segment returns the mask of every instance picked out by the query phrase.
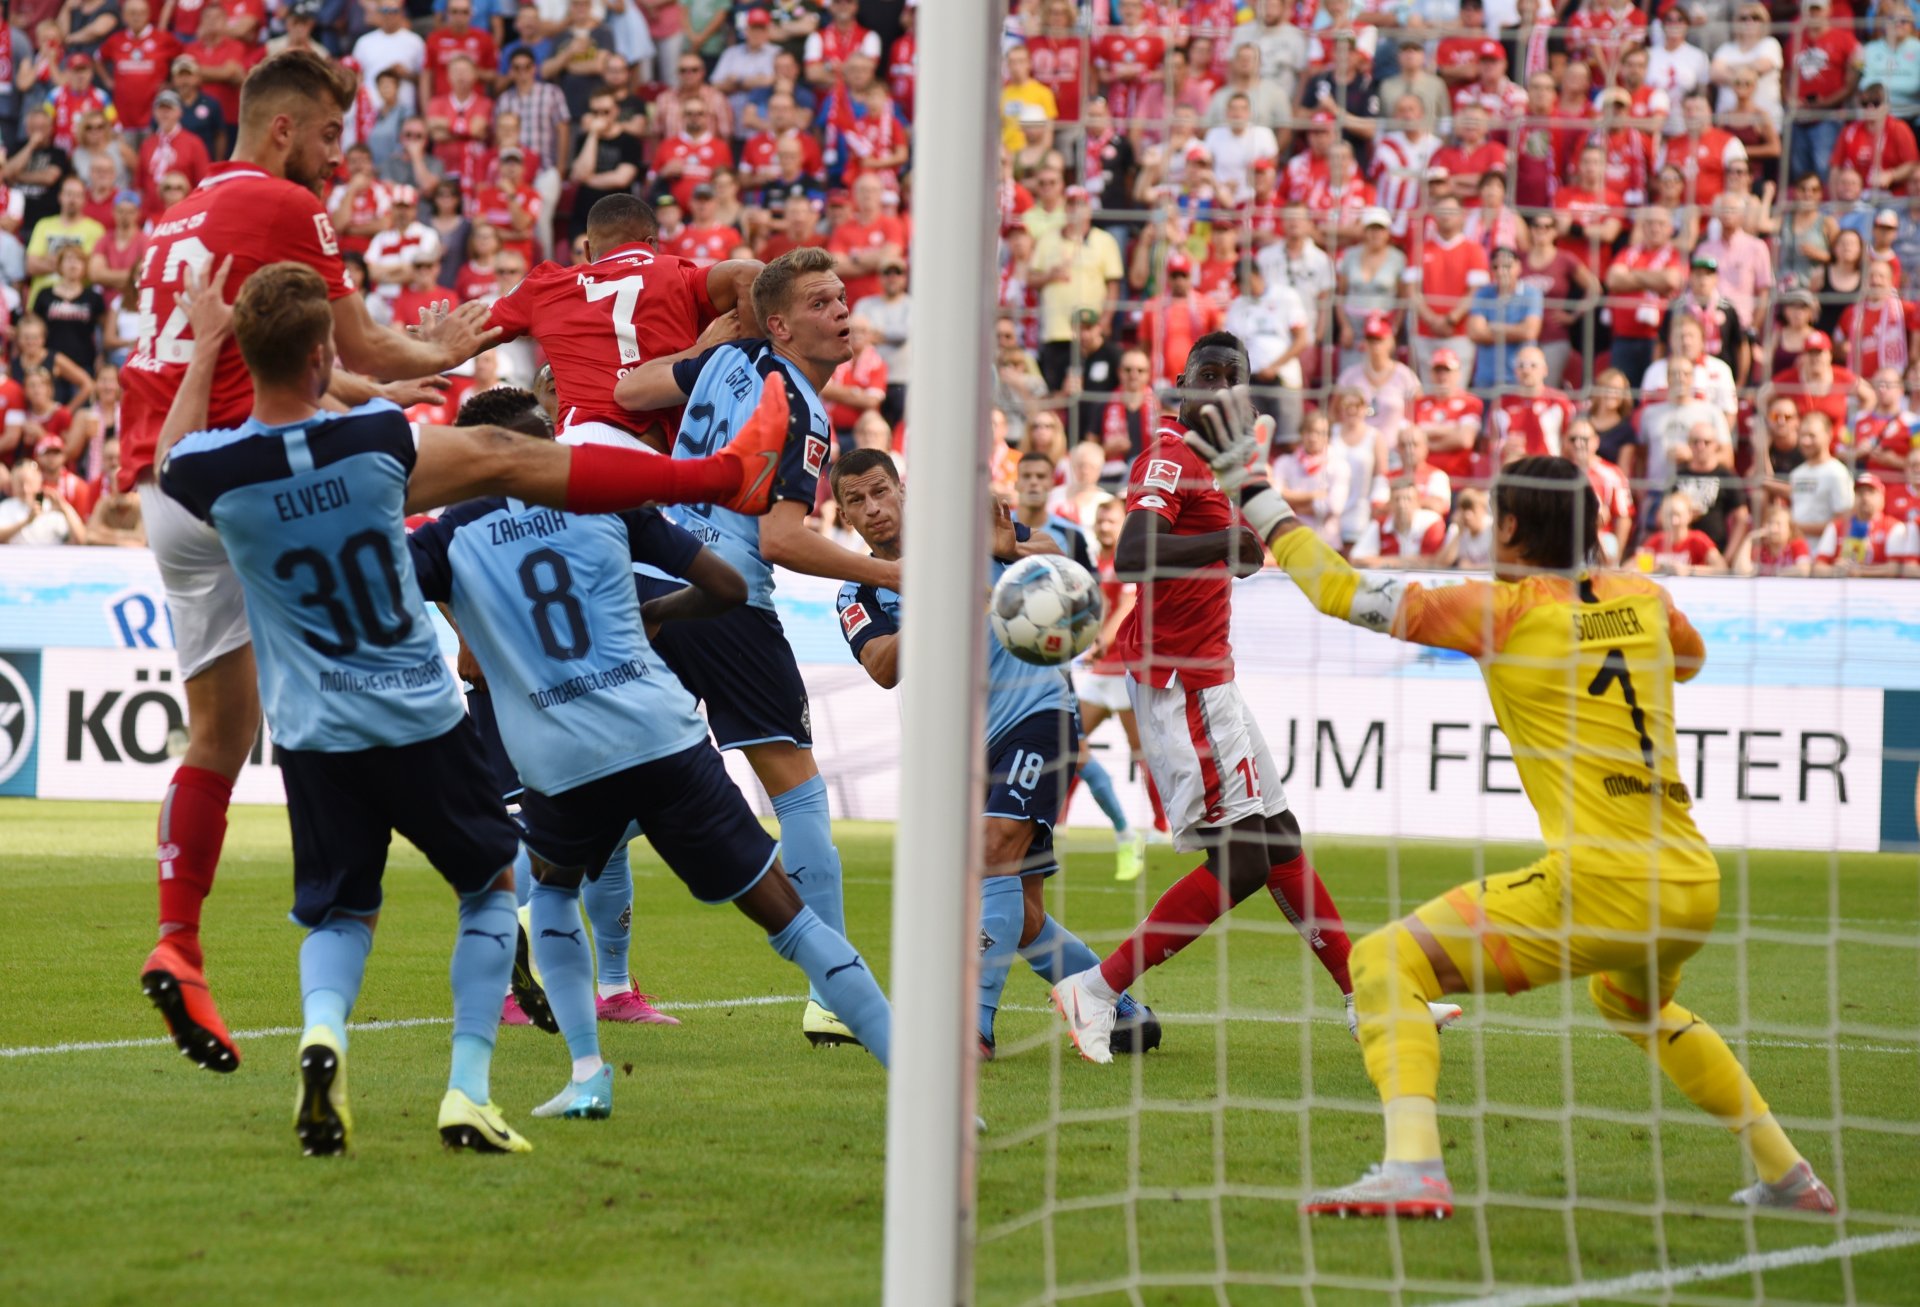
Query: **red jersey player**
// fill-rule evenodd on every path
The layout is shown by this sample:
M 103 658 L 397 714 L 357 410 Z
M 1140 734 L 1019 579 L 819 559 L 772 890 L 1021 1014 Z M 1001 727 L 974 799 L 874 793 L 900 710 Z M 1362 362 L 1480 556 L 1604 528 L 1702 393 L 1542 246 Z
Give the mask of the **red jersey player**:
M 511 292 L 494 302 L 489 322 L 507 341 L 530 333 L 540 343 L 553 369 L 562 437 L 573 431 L 577 441 L 633 446 L 642 443 L 668 453 L 679 422 L 679 411 L 631 412 L 613 398 L 617 381 L 645 361 L 691 355 L 702 331 L 725 313 L 737 309 L 743 319 L 751 317 L 750 285 L 762 264 L 746 260 L 722 262 L 706 268 L 654 249 L 659 227 L 652 209 L 634 196 L 621 194 L 600 198 L 589 211 L 587 229 L 588 266 L 541 263 Z
M 1127 515 L 1113 559 L 1120 576 L 1140 576 L 1137 605 L 1120 630 L 1115 650 L 1133 674 L 1130 690 L 1145 754 L 1165 805 L 1176 849 L 1205 852 L 1206 861 L 1165 892 L 1137 931 L 1098 966 L 1068 977 L 1054 987 L 1053 998 L 1083 1056 L 1096 1062 L 1111 1062 L 1111 1039 L 1118 997 L 1139 974 L 1180 952 L 1230 907 L 1266 887 L 1350 1000 L 1349 942 L 1332 899 L 1303 854 L 1299 824 L 1289 810 L 1271 754 L 1235 682 L 1230 635 L 1232 578 L 1254 575 L 1263 563 L 1254 536 L 1216 485 L 1210 468 L 1185 445 L 1184 432 L 1226 389 L 1247 384 L 1248 364 L 1242 343 L 1229 333 L 1212 333 L 1195 342 L 1179 384 L 1183 394 L 1180 422 L 1161 425 L 1132 467 L 1126 497 Z
M 315 268 L 329 289 L 339 356 L 349 368 L 387 380 L 435 375 L 487 344 L 473 313 L 455 313 L 419 337 L 377 327 L 348 279 L 331 223 L 313 189 L 338 170 L 344 115 L 355 99 L 353 78 L 311 52 L 294 50 L 259 64 L 243 87 L 234 154 L 155 224 L 136 282 L 141 335 L 124 368 L 119 490 L 138 488 L 147 533 L 166 591 L 186 695 L 190 743 L 161 803 L 158 833 L 160 939 L 142 970 L 142 985 L 165 1019 L 182 1053 L 209 1070 L 232 1071 L 240 1059 L 206 986 L 199 935 L 201 905 L 214 880 L 232 786 L 254 745 L 261 714 L 244 597 L 215 532 L 158 489 L 155 445 L 194 351 L 188 317 L 176 300 L 189 283 L 225 269 L 223 293 L 231 301 L 254 270 L 289 259 Z M 254 386 L 237 346 L 230 338 L 217 358 L 205 426 L 238 427 L 252 412 Z

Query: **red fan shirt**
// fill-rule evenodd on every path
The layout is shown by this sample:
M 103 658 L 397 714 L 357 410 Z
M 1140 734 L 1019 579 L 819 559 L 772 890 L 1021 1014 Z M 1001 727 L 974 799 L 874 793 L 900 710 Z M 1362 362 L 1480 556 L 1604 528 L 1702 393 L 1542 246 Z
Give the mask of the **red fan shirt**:
M 1904 374 L 1909 363 L 1909 341 L 1912 332 L 1920 331 L 1920 305 L 1895 298 L 1880 301 L 1862 300 L 1846 310 L 1839 321 L 1838 334 L 1845 338 L 1845 361 L 1849 370 L 1861 376 L 1872 377 L 1883 368 L 1893 368 Z
M 656 152 L 653 165 L 657 175 L 670 163 L 677 161 L 684 163 L 679 175 L 673 178 L 669 188 L 684 211 L 690 211 L 692 192 L 697 185 L 710 182 L 715 172 L 733 165 L 732 152 L 726 141 L 714 133 L 697 142 L 682 133 L 663 142 Z
M 1476 433 L 1483 427 L 1485 418 L 1485 402 L 1477 396 L 1462 393 L 1450 396 L 1423 394 L 1414 401 L 1410 419 L 1415 425 L 1426 427 L 1444 425 L 1457 426 L 1463 422 L 1468 422 Z M 1465 449 L 1429 452 L 1427 464 L 1445 473 L 1452 483 L 1471 478 L 1474 471 L 1475 449 L 1471 446 Z
M 160 90 L 166 87 L 172 61 L 184 49 L 176 37 L 151 25 L 137 36 L 124 28 L 117 30 L 101 44 L 99 52 L 102 62 L 112 68 L 114 76 L 114 101 L 123 127 L 135 130 L 145 130 L 150 126 L 152 101 Z
M 1510 434 L 1523 434 L 1526 440 L 1526 454 L 1560 456 L 1563 451 L 1563 436 L 1576 411 L 1571 399 L 1563 393 L 1551 388 L 1544 388 L 1540 395 L 1531 397 L 1515 393 L 1502 393 L 1495 401 L 1494 425 L 1502 441 Z
M 498 67 L 498 53 L 492 33 L 482 28 L 470 26 L 466 32 L 457 34 L 444 27 L 438 27 L 425 36 L 425 66 L 433 72 L 435 88 L 442 91 L 448 84 L 448 68 L 455 58 L 464 56 L 471 61 L 478 76 L 482 80 L 493 75 Z
M 703 268 L 724 260 L 732 250 L 742 242 L 741 234 L 733 227 L 721 226 L 698 227 L 685 224 L 672 240 L 662 242 L 663 251 L 692 262 Z
M 1084 77 L 1088 61 L 1088 41 L 1084 36 L 1069 35 L 1060 37 L 1036 36 L 1027 38 L 1026 47 L 1031 57 L 1033 77 L 1047 86 L 1054 94 L 1059 120 L 1065 122 L 1079 121 Z
M 1667 296 L 1652 290 L 1638 290 L 1622 295 L 1610 295 L 1607 302 L 1611 310 L 1612 331 L 1616 338 L 1656 339 L 1668 302 Z M 1685 269 L 1685 260 L 1672 244 L 1655 248 L 1629 246 L 1613 260 L 1613 266 L 1623 266 L 1637 272 L 1672 268 Z
M 1462 234 L 1449 243 L 1430 236 L 1422 242 L 1419 258 L 1421 290 L 1430 310 L 1438 314 L 1452 313 L 1462 299 L 1489 279 L 1487 255 L 1481 246 Z M 1416 332 L 1423 337 L 1437 337 L 1443 334 L 1428 325 L 1422 317 L 1416 324 Z
M 185 290 L 188 268 L 208 276 L 219 260 L 230 256 L 234 262 L 224 292 L 235 298 L 249 275 L 266 264 L 288 260 L 306 263 L 322 276 L 330 301 L 354 293 L 331 222 L 321 202 L 305 187 L 270 175 L 250 164 L 220 163 L 188 197 L 171 207 L 154 229 L 136 283 L 143 332 L 121 372 L 125 394 L 121 411 L 122 458 L 117 488 L 127 492 L 151 463 L 157 438 L 191 357 L 193 345 L 185 312 L 175 305 L 176 294 Z M 253 380 L 231 337 L 220 352 L 210 394 L 207 427 L 228 429 L 244 422 L 253 409 Z

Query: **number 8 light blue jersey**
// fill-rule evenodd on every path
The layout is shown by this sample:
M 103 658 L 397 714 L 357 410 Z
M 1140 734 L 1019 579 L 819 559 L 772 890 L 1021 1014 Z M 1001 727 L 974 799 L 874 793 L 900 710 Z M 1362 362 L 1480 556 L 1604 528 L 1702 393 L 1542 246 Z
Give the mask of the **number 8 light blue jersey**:
M 786 377 L 793 433 L 776 472 L 773 499 L 800 501 L 811 511 L 830 459 L 833 435 L 821 401 L 810 383 L 764 339 L 726 343 L 673 366 L 675 380 L 688 399 L 673 455 L 677 460 L 712 455 L 735 437 L 756 409 L 766 377 L 777 372 Z M 773 610 L 773 570 L 760 553 L 758 518 L 707 505 L 677 505 L 663 511 L 741 573 L 747 582 L 750 606 Z
M 251 419 L 234 430 L 198 432 L 177 443 L 162 468 L 161 487 L 167 494 L 217 530 L 243 587 L 259 670 L 262 701 L 275 743 L 288 749 L 345 752 L 415 743 L 445 734 L 458 724 L 465 709 L 421 600 L 405 540 L 403 521 L 407 482 L 415 460 L 415 433 L 399 408 L 382 399 L 343 414 L 321 413 L 300 423 L 272 428 Z
M 504 498 L 461 504 L 412 533 L 410 544 L 422 592 L 430 600 L 451 602 L 456 620 L 486 674 L 502 740 L 523 784 L 543 795 L 558 795 L 593 780 L 691 748 L 707 737 L 694 700 L 647 641 L 632 577 L 633 562 L 644 561 L 678 576 L 700 552 L 699 543 L 655 514 L 573 515 Z

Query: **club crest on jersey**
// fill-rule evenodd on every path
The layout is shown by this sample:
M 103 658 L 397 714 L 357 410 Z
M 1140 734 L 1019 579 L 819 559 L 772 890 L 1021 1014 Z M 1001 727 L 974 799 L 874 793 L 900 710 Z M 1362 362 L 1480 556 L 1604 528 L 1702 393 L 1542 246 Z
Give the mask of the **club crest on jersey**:
M 1177 493 L 1180 469 L 1175 461 L 1155 459 L 1150 461 L 1143 482 L 1143 487 L 1160 489 Z
M 840 620 L 845 638 L 850 639 L 871 624 L 873 619 L 861 603 L 856 602 L 851 604 L 840 613 Z
M 330 256 L 338 256 L 339 248 L 337 237 L 328 215 L 324 212 L 317 212 L 312 215 L 318 241 L 323 252 Z
M 808 475 L 817 477 L 822 474 L 826 461 L 828 450 L 828 442 L 823 438 L 809 433 L 807 437 L 803 458 L 805 470 Z

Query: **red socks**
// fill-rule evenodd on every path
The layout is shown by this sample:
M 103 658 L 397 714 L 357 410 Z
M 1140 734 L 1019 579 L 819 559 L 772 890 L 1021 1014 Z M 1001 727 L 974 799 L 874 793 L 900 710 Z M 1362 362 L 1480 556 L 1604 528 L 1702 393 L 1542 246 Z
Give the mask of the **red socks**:
M 1173 956 L 1203 933 L 1230 905 L 1220 884 L 1204 864 L 1170 887 L 1154 906 L 1141 926 L 1099 965 L 1103 979 L 1118 993 L 1124 991 L 1141 973 Z
M 1278 906 L 1312 948 L 1316 957 L 1336 982 L 1344 995 L 1352 992 L 1348 961 L 1352 946 L 1337 908 L 1317 872 L 1300 854 L 1290 861 L 1270 868 L 1268 888 Z
M 740 492 L 741 468 L 736 456 L 677 460 L 651 452 L 585 444 L 571 447 L 566 510 L 578 513 L 620 512 L 649 503 L 725 503 Z
M 177 769 L 163 799 L 158 824 L 159 920 L 163 929 L 171 924 L 178 943 L 196 942 L 203 901 L 211 889 L 225 835 L 232 783 L 219 773 L 183 765 Z

